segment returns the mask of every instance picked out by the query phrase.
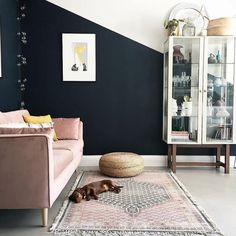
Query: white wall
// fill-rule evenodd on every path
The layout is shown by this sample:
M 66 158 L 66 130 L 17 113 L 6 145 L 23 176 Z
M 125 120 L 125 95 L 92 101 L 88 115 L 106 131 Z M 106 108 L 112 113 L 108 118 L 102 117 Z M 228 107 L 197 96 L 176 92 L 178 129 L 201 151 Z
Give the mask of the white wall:
M 144 166 L 147 167 L 166 167 L 167 165 L 167 156 L 161 155 L 142 155 L 144 159 Z M 214 162 L 215 160 L 215 156 L 201 156 L 191 155 L 191 159 L 189 156 L 178 155 L 177 157 L 177 161 L 182 162 Z M 101 155 L 84 155 L 81 161 L 80 166 L 87 167 L 99 167 L 99 160 L 101 157 Z M 231 156 L 230 159 L 230 167 L 234 167 L 234 156 Z M 224 158 L 225 157 L 221 156 L 221 161 L 224 162 Z M 220 169 L 223 171 L 224 169 L 221 167 Z M 178 171 L 178 166 L 177 169 Z M 190 167 L 185 167 L 188 168 Z
M 50 2 L 76 14 L 81 16 L 107 28 L 158 51 L 162 52 L 162 46 L 167 36 L 163 26 L 163 22 L 169 15 L 170 11 L 175 5 L 182 1 L 174 0 L 47 0 Z M 236 15 L 236 0 L 190 0 L 190 2 L 200 5 L 204 3 L 211 19 L 226 16 L 231 16 Z

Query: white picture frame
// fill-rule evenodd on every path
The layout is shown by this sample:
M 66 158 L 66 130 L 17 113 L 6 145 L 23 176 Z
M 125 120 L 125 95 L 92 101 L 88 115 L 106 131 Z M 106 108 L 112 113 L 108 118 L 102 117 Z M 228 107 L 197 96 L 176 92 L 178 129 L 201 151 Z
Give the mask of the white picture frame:
M 62 53 L 63 81 L 96 81 L 96 62 L 95 58 L 96 54 L 95 49 L 95 34 L 71 33 L 62 33 Z

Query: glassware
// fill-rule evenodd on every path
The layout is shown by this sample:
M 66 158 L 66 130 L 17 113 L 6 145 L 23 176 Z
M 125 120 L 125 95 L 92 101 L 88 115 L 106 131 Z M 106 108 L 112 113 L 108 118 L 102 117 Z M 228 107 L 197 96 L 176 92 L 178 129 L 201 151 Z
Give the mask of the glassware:
M 219 50 L 218 51 L 216 55 L 216 61 L 217 63 L 221 63 L 221 56 Z
M 192 22 L 191 18 L 187 18 L 186 20 L 186 24 L 183 26 L 182 33 L 183 36 L 195 36 L 196 28 L 194 24 Z
M 222 85 L 221 77 L 216 77 L 214 84 L 217 88 L 218 87 Z

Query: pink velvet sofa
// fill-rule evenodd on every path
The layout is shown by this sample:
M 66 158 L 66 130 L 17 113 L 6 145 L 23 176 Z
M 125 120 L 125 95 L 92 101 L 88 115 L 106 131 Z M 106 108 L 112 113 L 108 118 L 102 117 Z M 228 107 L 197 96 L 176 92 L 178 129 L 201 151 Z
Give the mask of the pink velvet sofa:
M 78 140 L 61 140 L 54 142 L 47 134 L 20 134 L 0 135 L 0 209 L 41 209 L 43 226 L 47 226 L 48 211 L 78 166 L 80 162 L 83 152 L 83 123 L 79 122 L 79 136 Z M 16 111 L 0 113 L 0 123 L 19 123 L 24 122 L 22 115 L 26 115 L 30 113 L 26 110 L 19 110 Z

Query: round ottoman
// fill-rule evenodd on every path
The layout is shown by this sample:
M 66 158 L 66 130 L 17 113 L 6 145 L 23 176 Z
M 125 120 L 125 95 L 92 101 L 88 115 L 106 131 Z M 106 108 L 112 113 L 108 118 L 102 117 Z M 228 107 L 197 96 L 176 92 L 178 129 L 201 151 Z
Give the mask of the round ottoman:
M 143 157 L 139 155 L 134 153 L 124 152 L 112 152 L 114 153 L 109 153 L 102 156 L 99 161 L 99 167 L 101 172 L 106 175 L 113 177 L 128 177 L 135 176 L 139 174 L 143 171 L 144 166 L 144 162 Z

